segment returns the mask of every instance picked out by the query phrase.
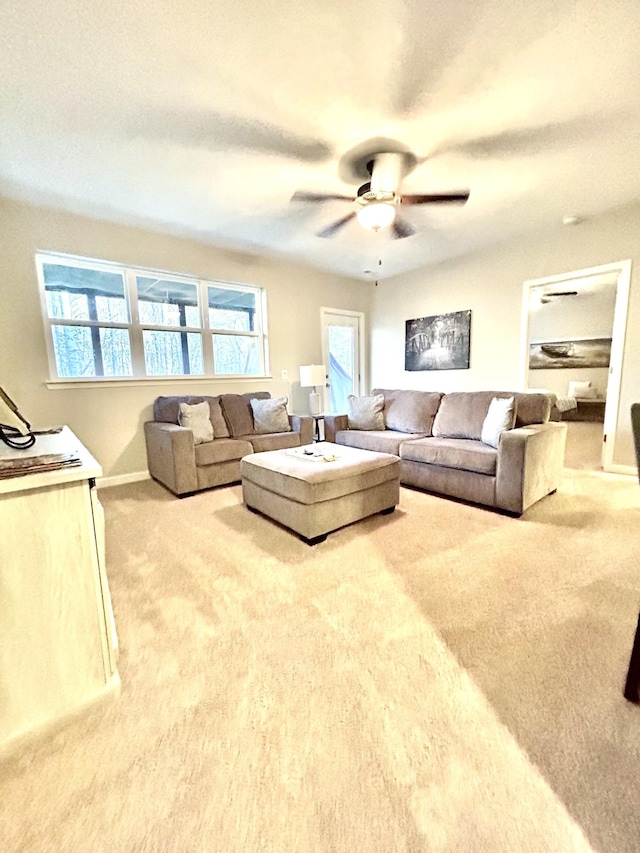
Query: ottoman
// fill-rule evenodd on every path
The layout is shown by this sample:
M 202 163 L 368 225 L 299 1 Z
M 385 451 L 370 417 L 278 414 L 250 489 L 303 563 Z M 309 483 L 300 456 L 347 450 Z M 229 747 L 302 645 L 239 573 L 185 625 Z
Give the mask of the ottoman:
M 324 540 L 329 532 L 379 512 L 388 513 L 393 511 L 399 500 L 400 458 L 394 455 L 363 450 L 325 442 L 295 448 L 255 453 L 244 457 L 241 461 L 243 499 L 247 507 L 264 515 L 299 534 L 307 543 L 312 545 Z

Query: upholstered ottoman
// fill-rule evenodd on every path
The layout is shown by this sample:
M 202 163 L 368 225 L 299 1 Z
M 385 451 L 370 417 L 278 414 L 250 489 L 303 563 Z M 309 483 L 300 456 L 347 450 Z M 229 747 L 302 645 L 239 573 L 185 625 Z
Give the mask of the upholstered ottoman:
M 322 442 L 297 448 L 254 453 L 241 459 L 243 499 L 248 508 L 263 514 L 294 531 L 310 544 L 323 541 L 329 532 L 379 512 L 388 513 L 393 511 L 399 500 L 400 459 L 393 455 Z

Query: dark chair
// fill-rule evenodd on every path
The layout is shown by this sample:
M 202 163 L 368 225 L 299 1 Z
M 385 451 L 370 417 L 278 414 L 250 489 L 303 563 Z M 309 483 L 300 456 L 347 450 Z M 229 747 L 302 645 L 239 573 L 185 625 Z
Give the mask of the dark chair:
M 624 692 L 625 698 L 632 702 L 640 703 L 640 617 L 639 615 Z M 632 430 L 634 441 L 639 480 L 640 482 L 640 403 L 634 403 L 631 407 L 631 414 Z
M 631 415 L 632 433 L 634 441 L 635 450 L 639 481 L 640 481 L 640 403 L 635 403 L 631 405 Z

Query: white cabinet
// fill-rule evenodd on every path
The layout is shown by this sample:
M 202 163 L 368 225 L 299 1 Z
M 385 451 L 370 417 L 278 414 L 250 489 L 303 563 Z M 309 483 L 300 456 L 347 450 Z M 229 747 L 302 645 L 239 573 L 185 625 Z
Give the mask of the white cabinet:
M 58 725 L 120 687 L 117 669 L 117 639 L 105 565 L 104 518 L 95 487 L 95 478 L 101 476 L 101 467 L 67 427 L 58 435 L 40 436 L 31 450 L 13 450 L 0 444 L 0 459 L 58 453 L 78 453 L 81 465 L 0 480 L 0 695 L 0 751 L 10 750 L 20 743 Z

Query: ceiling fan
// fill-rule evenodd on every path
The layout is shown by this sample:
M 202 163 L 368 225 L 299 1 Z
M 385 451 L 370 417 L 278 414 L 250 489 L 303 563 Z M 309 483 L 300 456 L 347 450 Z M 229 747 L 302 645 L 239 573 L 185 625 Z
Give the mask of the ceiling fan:
M 546 304 L 552 301 L 556 298 L 570 296 L 577 296 L 579 291 L 573 290 L 571 291 L 563 291 L 547 292 L 543 292 L 540 297 L 540 301 L 542 304 Z
M 317 236 L 324 238 L 331 238 L 349 222 L 356 217 L 363 227 L 376 231 L 392 225 L 391 235 L 394 240 L 409 237 L 416 233 L 414 227 L 408 222 L 397 215 L 399 205 L 411 205 L 453 203 L 463 204 L 469 199 L 470 191 L 432 194 L 402 194 L 398 191 L 405 172 L 407 156 L 404 152 L 383 152 L 371 156 L 365 165 L 371 179 L 359 187 L 354 197 L 338 194 L 297 191 L 290 201 L 320 203 L 330 200 L 347 201 L 354 204 L 354 209 L 319 232 Z

